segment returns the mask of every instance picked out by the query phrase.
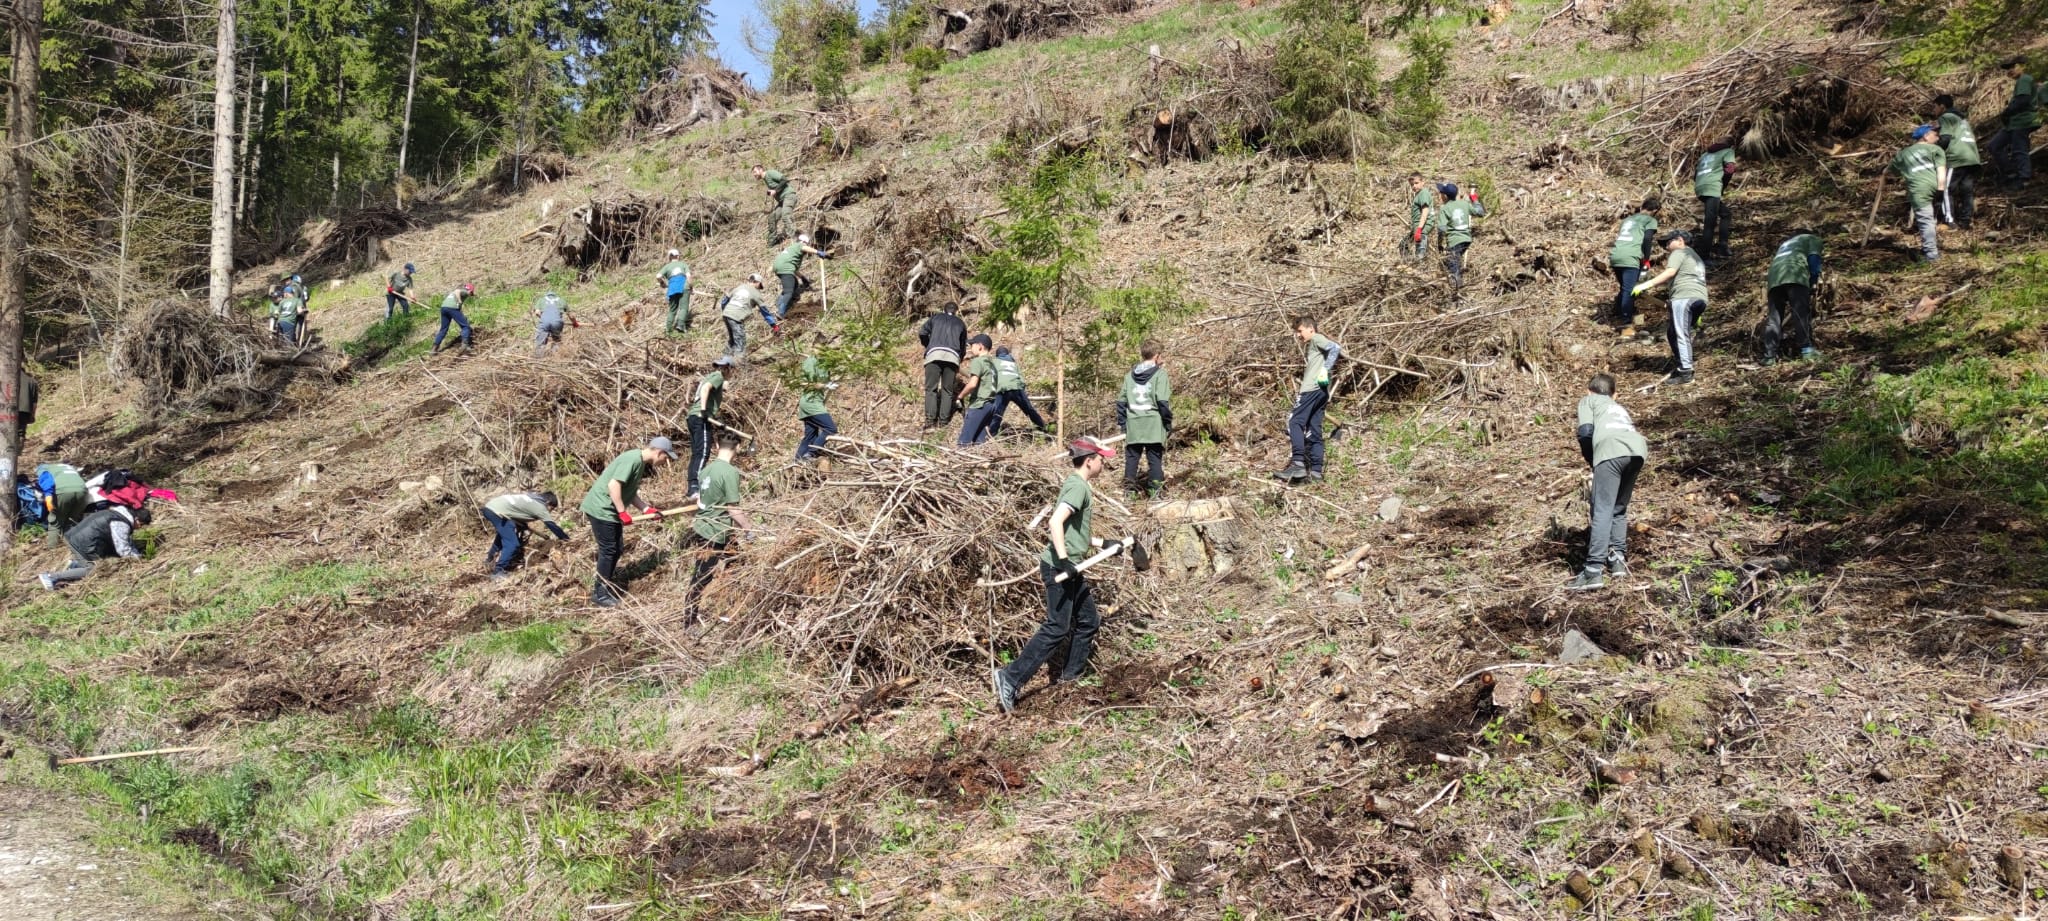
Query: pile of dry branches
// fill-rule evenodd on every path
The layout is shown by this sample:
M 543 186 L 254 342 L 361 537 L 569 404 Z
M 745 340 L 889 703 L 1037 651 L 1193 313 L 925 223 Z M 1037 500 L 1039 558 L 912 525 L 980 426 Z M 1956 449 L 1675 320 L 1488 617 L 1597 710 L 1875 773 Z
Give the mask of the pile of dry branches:
M 695 58 L 685 63 L 669 68 L 635 100 L 627 125 L 628 133 L 643 132 L 661 138 L 703 123 L 716 124 L 735 114 L 758 97 L 742 75 L 709 58 Z
M 1164 56 L 1156 45 L 1149 50 L 1146 97 L 1130 112 L 1130 159 L 1138 163 L 1163 165 L 1174 159 L 1202 160 L 1227 143 L 1259 144 L 1271 129 L 1274 115 L 1271 103 L 1282 91 L 1272 74 L 1272 51 L 1262 46 L 1248 49 L 1240 43 L 1229 42 L 1206 61 L 1185 62 Z
M 892 284 L 881 291 L 880 304 L 886 310 L 908 317 L 919 317 L 941 302 L 959 300 L 968 292 L 967 282 L 973 273 L 969 220 L 950 200 L 926 200 L 886 211 L 877 227 L 884 242 L 885 270 L 880 277 L 906 280 L 901 288 Z
M 1034 515 L 1053 501 L 1066 465 L 1040 446 L 1018 454 L 966 453 L 912 441 L 868 443 L 835 436 L 828 446 L 832 467 L 784 501 L 755 506 L 759 524 L 776 539 L 738 554 L 706 599 L 705 610 L 735 610 L 734 622 L 751 626 L 752 634 L 811 659 L 825 672 L 864 673 L 877 679 L 985 670 L 995 647 L 1025 639 L 1042 616 L 1042 588 L 1036 573 L 1044 531 L 1030 528 Z M 1122 511 L 1099 498 L 1093 521 L 1097 537 L 1125 534 Z M 1097 578 L 1097 593 L 1115 592 L 1116 580 Z M 1021 576 L 1005 585 L 984 588 L 978 582 L 1002 582 Z
M 278 352 L 273 334 L 243 318 L 219 317 L 190 302 L 164 297 L 133 314 L 117 336 L 113 353 L 114 372 L 141 383 L 141 406 L 149 416 L 177 404 L 221 408 L 243 408 L 268 402 L 278 396 L 277 377 L 283 367 L 293 363 L 290 353 Z
M 590 272 L 626 264 L 640 245 L 648 242 L 658 251 L 676 243 L 705 237 L 731 224 L 737 216 L 732 203 L 696 195 L 680 201 L 662 197 L 649 198 L 629 193 L 621 198 L 595 199 L 568 212 L 561 220 L 532 230 L 524 238 L 547 237 L 553 241 L 548 259 L 560 258 L 562 265 L 578 268 L 586 279 Z
M 532 152 L 506 152 L 497 159 L 486 178 L 487 186 L 500 192 L 513 192 L 524 186 L 558 181 L 574 174 L 573 166 L 568 157 L 558 151 L 536 151 Z
M 1692 148 L 1736 136 L 1745 152 L 1757 154 L 1826 148 L 1831 141 L 1855 137 L 1895 116 L 1907 116 L 1924 93 L 1884 74 L 1883 44 L 1866 47 L 1846 42 L 1819 43 L 1787 41 L 1756 48 L 1745 43 L 1662 81 L 1638 102 L 1612 114 L 1602 121 L 1634 116 L 1623 131 L 1634 137 L 1658 139 L 1668 147 Z
M 996 48 L 1009 41 L 1025 38 L 1048 38 L 1098 24 L 1103 16 L 1126 13 L 1136 7 L 1135 0 L 987 0 L 979 5 L 956 8 L 942 5 L 928 30 L 927 42 L 951 53 L 965 55 Z
M 302 267 L 337 266 L 351 269 L 364 266 L 383 258 L 380 252 L 384 239 L 417 228 L 421 225 L 407 212 L 394 208 L 368 208 L 347 214 L 338 219 L 320 222 L 308 235 L 306 253 L 301 263 Z

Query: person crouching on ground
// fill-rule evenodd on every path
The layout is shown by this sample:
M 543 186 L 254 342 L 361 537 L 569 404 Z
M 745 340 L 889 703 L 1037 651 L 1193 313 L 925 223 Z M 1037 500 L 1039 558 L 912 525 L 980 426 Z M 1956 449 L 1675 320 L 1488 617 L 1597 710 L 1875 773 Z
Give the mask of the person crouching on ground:
M 482 507 L 481 516 L 493 530 L 495 536 L 486 557 L 492 564 L 491 578 L 496 581 L 506 578 L 519 562 L 519 555 L 529 524 L 536 521 L 545 525 L 557 539 L 567 540 L 570 536 L 550 517 L 559 500 L 553 492 L 525 492 L 505 494 L 491 499 Z
M 39 581 L 46 590 L 54 590 L 60 585 L 82 580 L 91 574 L 97 561 L 113 558 L 140 559 L 143 555 L 133 542 L 134 531 L 152 523 L 153 517 L 147 508 L 132 509 L 125 506 L 112 505 L 88 515 L 65 533 L 64 538 L 71 552 L 71 559 L 67 567 L 56 572 L 39 574 Z
M 574 322 L 565 302 L 557 292 L 549 291 L 537 299 L 533 315 L 537 323 L 535 344 L 537 357 L 545 355 L 561 339 L 565 324 Z
M 646 447 L 625 452 L 616 457 L 596 480 L 579 507 L 589 520 L 596 547 L 596 575 L 592 589 L 591 601 L 601 607 L 615 607 L 618 603 L 617 594 L 620 588 L 614 578 L 623 543 L 623 526 L 632 522 L 634 514 L 654 515 L 657 509 L 638 500 L 639 483 L 656 467 L 678 457 L 670 438 L 658 436 L 649 441 Z
M 1593 376 L 1577 410 L 1577 436 L 1581 451 L 1593 472 L 1590 505 L 1589 545 L 1584 569 L 1564 586 L 1567 591 L 1602 589 L 1607 574 L 1622 578 L 1628 575 L 1625 557 L 1628 523 L 1627 514 L 1635 483 L 1647 460 L 1647 443 L 1634 427 L 1629 412 L 1613 399 L 1615 383 L 1613 376 L 1604 373 Z
M 1071 644 L 1054 684 L 1078 681 L 1089 661 L 1101 620 L 1090 586 L 1077 564 L 1088 556 L 1091 548 L 1114 549 L 1120 545 L 1095 539 L 1092 534 L 1092 484 L 1114 452 L 1085 437 L 1072 443 L 1067 452 L 1073 471 L 1063 482 L 1049 524 L 1049 544 L 1040 557 L 1040 572 L 1045 591 L 1046 619 L 1011 663 L 992 672 L 997 706 L 1006 714 L 1015 708 L 1017 690 L 1029 682 L 1053 657 L 1063 643 Z

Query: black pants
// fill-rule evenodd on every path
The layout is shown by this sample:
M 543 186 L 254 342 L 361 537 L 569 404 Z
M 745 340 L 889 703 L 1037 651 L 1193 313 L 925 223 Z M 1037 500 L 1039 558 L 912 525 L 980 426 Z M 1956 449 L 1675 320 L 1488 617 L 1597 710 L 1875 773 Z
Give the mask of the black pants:
M 1328 398 L 1328 390 L 1321 389 L 1299 394 L 1290 415 L 1288 427 L 1292 451 L 1291 464 L 1301 466 L 1311 473 L 1323 472 L 1325 461 L 1324 441 L 1322 431 Z
M 839 432 L 835 421 L 829 413 L 820 413 L 802 417 L 803 432 L 794 458 L 800 462 L 815 456 L 824 448 L 829 437 Z
M 925 418 L 928 426 L 950 425 L 955 409 L 957 386 L 958 363 L 933 360 L 925 363 Z
M 1626 323 L 1634 320 L 1634 287 L 1640 280 L 1642 269 L 1636 265 L 1613 265 L 1611 269 L 1617 281 L 1617 292 L 1611 306 L 1610 316 L 1617 322 Z
M 701 415 L 691 415 L 685 418 L 689 445 L 689 454 L 686 477 L 688 495 L 698 494 L 700 472 L 710 453 L 709 446 L 709 424 Z
M 1763 335 L 1763 350 L 1765 358 L 1775 358 L 1779 353 L 1781 344 L 1787 346 L 1787 351 L 1798 351 L 1813 347 L 1813 331 L 1812 294 L 1810 286 L 1796 284 L 1781 284 L 1771 287 L 1767 296 L 1767 311 Z
M 1100 627 L 1100 617 L 1092 591 L 1084 575 L 1059 584 L 1053 581 L 1059 570 L 1041 561 L 1041 575 L 1045 590 L 1046 619 L 1011 663 L 1002 669 L 1011 686 L 1020 688 L 1051 660 L 1061 644 L 1070 642 L 1069 650 L 1056 681 L 1072 681 L 1081 676 L 1091 656 L 1094 639 Z
M 1443 262 L 1444 267 L 1449 275 L 1452 287 L 1454 291 L 1462 288 L 1465 255 L 1471 244 L 1467 242 L 1455 244 L 1449 247 Z
M 1163 464 L 1164 444 L 1131 444 L 1127 442 L 1125 449 L 1125 486 L 1131 490 L 1157 491 L 1164 482 Z M 1146 470 L 1146 479 L 1140 482 L 1138 474 L 1142 463 Z
M 691 530 L 685 539 L 683 547 L 696 553 L 696 560 L 692 571 L 690 595 L 685 603 L 685 624 L 697 621 L 697 605 L 699 598 L 715 576 L 718 568 L 723 565 L 730 542 L 730 536 L 724 541 L 713 542 Z
M 1982 168 L 1979 164 L 1951 167 L 1947 196 L 1947 221 L 1962 229 L 1970 229 L 1974 219 L 1975 203 L 1975 185 Z
M 596 563 L 597 571 L 592 590 L 592 600 L 601 600 L 616 597 L 620 587 L 613 581 L 623 545 L 623 525 L 614 515 L 608 520 L 585 514 L 590 523 L 597 554 Z
M 1699 199 L 1702 211 L 1701 246 L 1709 249 L 1710 253 L 1724 256 L 1728 254 L 1728 243 L 1732 219 L 1724 200 L 1718 196 L 1701 196 Z

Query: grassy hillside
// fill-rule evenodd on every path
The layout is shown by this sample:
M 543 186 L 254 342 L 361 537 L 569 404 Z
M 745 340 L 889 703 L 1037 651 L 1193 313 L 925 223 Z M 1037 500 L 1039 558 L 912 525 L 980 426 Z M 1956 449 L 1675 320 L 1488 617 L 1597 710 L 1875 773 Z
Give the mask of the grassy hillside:
M 1838 42 L 1828 17 L 1723 1 L 1685 7 L 1637 48 L 1589 18 L 1538 7 L 1445 16 L 1424 27 L 1453 40 L 1437 135 L 1426 140 L 1365 120 L 1357 157 L 1294 160 L 1243 142 L 1158 166 L 1126 154 L 1161 106 L 1224 123 L 1239 83 L 1226 63 L 1286 28 L 1270 6 L 1164 4 L 948 62 L 915 90 L 901 65 L 863 71 L 845 111 L 818 115 L 808 98 L 768 98 L 741 117 L 579 160 L 566 180 L 433 202 L 360 273 L 304 266 L 323 343 L 354 358 L 345 381 L 287 378 L 273 404 L 151 417 L 96 396 L 116 384 L 94 360 L 53 376 L 32 458 L 132 466 L 185 496 L 157 519 L 152 556 L 53 595 L 33 583 L 62 554 L 31 541 L 10 556 L 0 639 L 0 731 L 65 755 L 198 743 L 205 753 L 51 773 L 26 758 L 0 763 L 0 778 L 90 794 L 110 829 L 239 917 L 484 918 L 1740 918 L 2019 916 L 2048 896 L 2048 776 L 2041 644 L 2048 603 L 2043 231 L 2040 192 L 1987 197 L 1977 232 L 1944 235 L 1944 261 L 1917 267 L 1907 235 L 1883 225 L 1862 243 L 1872 181 L 1908 122 L 1895 99 L 1866 133 L 1759 150 L 1733 193 L 1736 261 L 1715 271 L 1696 385 L 1636 391 L 1663 376 L 1664 344 L 1599 324 L 1613 223 L 1647 192 L 1668 193 L 1667 227 L 1693 224 L 1684 137 L 1643 137 L 1640 99 L 1755 40 Z M 914 323 L 940 294 L 902 300 L 912 262 L 967 291 L 970 326 L 988 325 L 976 254 L 1005 245 L 1036 166 L 1075 150 L 1093 155 L 1086 300 L 1000 328 L 1039 394 L 1061 389 L 1068 434 L 1113 432 L 1112 390 L 1140 337 L 1164 341 L 1178 394 L 1167 498 L 1231 499 L 1232 521 L 1178 529 L 1104 479 L 1099 533 L 1137 533 L 1162 550 L 1227 553 L 1230 567 L 1109 576 L 1094 672 L 1076 686 L 1035 688 L 1012 717 L 993 713 L 986 667 L 1013 655 L 1039 617 L 1036 585 L 974 586 L 1028 570 L 1029 519 L 1053 494 L 1062 465 L 1022 437 L 964 456 L 921 429 Z M 801 224 L 838 231 L 841 259 L 808 269 L 821 283 L 731 385 L 734 422 L 761 437 L 741 463 L 762 521 L 686 623 L 686 522 L 629 530 L 630 602 L 612 611 L 586 605 L 591 538 L 540 542 L 515 579 L 486 582 L 476 505 L 502 489 L 552 487 L 571 505 L 610 455 L 677 424 L 692 377 L 724 344 L 707 324 L 665 341 L 654 308 L 660 240 L 589 274 L 561 266 L 535 231 L 593 199 L 705 196 L 736 208 L 737 221 L 683 247 L 705 296 L 767 267 L 754 162 L 790 169 L 802 190 Z M 1569 425 L 1587 376 L 1612 370 L 1653 452 L 1633 510 L 1632 577 L 1590 595 L 1558 590 L 1585 552 L 1585 474 Z M 1752 367 L 1768 254 L 1791 228 L 1812 221 L 1830 239 L 1818 361 Z M 1345 345 L 1326 484 L 1277 488 L 1297 354 L 1285 318 L 1306 309 Z M 1395 253 L 1412 169 L 1478 188 L 1488 204 L 1462 298 Z M 428 314 L 383 321 L 382 277 L 408 260 L 429 293 L 476 282 L 477 355 L 427 355 Z M 852 444 L 829 472 L 795 466 L 794 364 L 817 351 L 843 367 L 831 407 Z M 552 287 L 586 320 L 551 357 L 531 358 L 529 303 Z M 1910 304 L 1969 284 L 1924 323 L 1904 322 Z M 1605 655 L 1559 663 L 1570 629 Z M 664 504 L 684 492 L 671 471 L 645 490 Z M 885 170 L 866 198 L 821 202 Z M 841 721 L 845 706 L 878 687 L 893 693 Z M 2002 83 L 1968 85 L 1983 112 Z M 1390 41 L 1380 71 L 1407 63 Z

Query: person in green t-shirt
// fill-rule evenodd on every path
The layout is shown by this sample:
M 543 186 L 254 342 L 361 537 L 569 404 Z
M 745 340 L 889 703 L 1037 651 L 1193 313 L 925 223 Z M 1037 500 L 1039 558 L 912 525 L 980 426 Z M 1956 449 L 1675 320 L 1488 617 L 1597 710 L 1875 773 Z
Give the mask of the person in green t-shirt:
M 1990 155 L 1995 170 L 1999 173 L 2001 185 L 2009 190 L 2019 188 L 2032 178 L 2031 135 L 2039 123 L 2040 90 L 2034 78 L 2026 72 L 2024 57 L 2014 56 L 2004 61 L 2000 66 L 2014 82 L 2012 97 L 1999 115 L 2002 127 L 1985 145 L 1984 152 Z
M 713 360 L 712 369 L 701 378 L 697 385 L 685 418 L 689 447 L 689 457 L 686 467 L 687 497 L 696 497 L 700 487 L 700 472 L 711 454 L 711 427 L 719 424 L 717 417 L 721 405 L 727 374 L 737 372 L 737 363 L 729 356 L 721 355 Z
M 645 447 L 624 452 L 611 461 L 586 494 L 579 507 L 589 521 L 596 545 L 597 571 L 592 590 L 591 601 L 601 607 L 617 606 L 617 593 L 622 586 L 615 581 L 616 568 L 623 544 L 623 525 L 632 523 L 634 514 L 655 515 L 659 510 L 640 501 L 637 491 L 642 480 L 658 466 L 678 457 L 671 440 L 663 435 L 651 439 Z
M 1462 289 L 1465 255 L 1473 241 L 1473 218 L 1484 215 L 1484 211 L 1477 203 L 1477 193 L 1472 193 L 1471 202 L 1459 197 L 1459 188 L 1451 182 L 1438 185 L 1439 204 L 1434 222 L 1445 254 L 1443 265 L 1450 279 L 1453 295 L 1457 295 Z
M 720 300 L 721 318 L 726 330 L 728 340 L 724 355 L 737 364 L 744 361 L 747 338 L 745 324 L 752 315 L 758 312 L 765 320 L 772 323 L 766 299 L 763 278 L 758 274 L 749 274 L 747 282 L 736 287 Z
M 1939 258 L 1935 202 L 1943 197 L 1947 186 L 1947 168 L 1945 154 L 1936 142 L 1938 135 L 1934 125 L 1921 125 L 1911 131 L 1912 142 L 1896 155 L 1890 166 L 1902 179 L 1906 187 L 1915 224 L 1921 237 L 1922 260 L 1931 263 Z
M 1090 548 L 1121 549 L 1121 542 L 1099 540 L 1092 535 L 1092 481 L 1101 474 L 1106 459 L 1114 456 L 1111 450 L 1086 437 L 1072 442 L 1067 451 L 1073 471 L 1062 483 L 1048 526 L 1048 543 L 1038 559 L 1045 592 L 1046 620 L 1007 666 L 994 670 L 992 677 L 997 705 L 1006 714 L 1015 708 L 1017 690 L 1029 682 L 1052 658 L 1062 644 L 1071 644 L 1054 683 L 1078 681 L 1091 658 L 1094 639 L 1101 625 L 1092 589 L 1077 564 L 1089 555 Z
M 992 357 L 993 341 L 987 334 L 978 334 L 968 339 L 967 350 L 968 362 L 959 382 L 955 400 L 967 407 L 957 444 L 964 446 L 983 443 L 989 439 L 991 424 L 1001 407 L 996 401 L 998 389 L 998 369 Z
M 432 353 L 438 353 L 452 323 L 459 327 L 462 350 L 466 355 L 472 348 L 472 328 L 462 308 L 465 302 L 474 295 L 474 285 L 465 283 L 445 296 L 440 305 L 440 325 L 433 340 Z
M 1140 347 L 1141 362 L 1128 373 L 1120 389 L 1117 404 L 1118 421 L 1126 434 L 1124 484 L 1127 491 L 1157 499 L 1164 486 L 1164 454 L 1172 426 L 1172 389 L 1169 376 L 1163 365 L 1163 349 L 1155 340 L 1145 340 Z M 1140 481 L 1139 473 L 1141 462 L 1146 466 L 1145 480 Z
M 1588 395 L 1578 403 L 1576 433 L 1584 458 L 1593 471 L 1590 505 L 1589 547 L 1583 570 L 1564 586 L 1565 590 L 1580 591 L 1603 588 L 1607 574 L 1624 579 L 1629 573 L 1625 558 L 1628 525 L 1627 514 L 1635 483 L 1647 460 L 1647 443 L 1635 428 L 1629 413 L 1613 399 L 1615 381 L 1611 375 L 1595 374 L 1588 384 Z
M 1687 231 L 1673 231 L 1660 238 L 1659 243 L 1666 252 L 1666 266 L 1659 275 L 1637 285 L 1634 293 L 1639 295 L 1668 281 L 1672 283 L 1666 339 L 1673 355 L 1673 369 L 1663 384 L 1690 384 L 1693 380 L 1693 357 L 1694 337 L 1707 303 L 1706 263 L 1691 246 L 1692 238 Z
M 1289 484 L 1300 481 L 1319 482 L 1324 478 L 1325 458 L 1323 427 L 1335 365 L 1341 355 L 1341 346 L 1319 333 L 1314 319 L 1305 315 L 1294 320 L 1293 330 L 1305 349 L 1303 371 L 1288 423 L 1291 451 L 1290 464 L 1273 477 Z
M 717 457 L 702 470 L 702 482 L 698 497 L 698 510 L 684 544 L 685 549 L 694 549 L 697 557 L 692 576 L 690 595 L 685 604 L 685 624 L 696 623 L 698 601 L 729 552 L 735 532 L 752 532 L 753 524 L 748 515 L 736 506 L 741 497 L 741 476 L 733 462 L 742 440 L 735 432 L 723 431 L 717 437 Z
M 791 219 L 797 203 L 797 195 L 788 178 L 781 172 L 756 165 L 752 168 L 754 176 L 764 184 L 770 204 L 768 231 L 768 242 L 771 246 L 780 244 L 790 236 Z
M 393 273 L 387 281 L 387 305 L 386 320 L 390 319 L 398 310 L 409 313 L 410 307 L 414 302 L 410 293 L 413 286 L 413 278 L 415 267 L 410 263 L 406 263 L 401 272 Z
M 1416 262 L 1426 258 L 1429 248 L 1426 232 L 1433 220 L 1437 207 L 1435 190 L 1420 173 L 1411 173 L 1408 182 L 1410 192 L 1408 226 L 1400 245 L 1401 250 Z
M 831 253 L 820 250 L 811 245 L 811 237 L 807 234 L 800 234 L 790 244 L 778 253 L 771 266 L 772 271 L 779 279 L 781 291 L 773 316 L 765 316 L 772 332 L 777 331 L 781 322 L 787 317 L 796 299 L 799 289 L 798 278 L 805 255 L 814 255 L 823 260 L 832 259 Z
M 1641 272 L 1650 263 L 1661 210 L 1661 200 L 1653 195 L 1644 199 L 1639 210 L 1621 221 L 1610 254 L 1610 266 L 1619 286 L 1611 306 L 1611 318 L 1618 326 L 1629 327 L 1634 323 L 1634 289 L 1640 280 Z
M 826 406 L 826 394 L 837 387 L 828 371 L 816 356 L 807 356 L 801 364 L 798 415 L 803 431 L 795 456 L 798 463 L 810 462 L 825 447 L 827 439 L 839 431 Z
M 1927 114 L 1936 119 L 1939 144 L 1943 149 L 1949 173 L 1947 193 L 1942 202 L 1943 221 L 1966 231 L 1972 227 L 1975 210 L 1975 189 L 1977 177 L 1983 166 L 1971 122 L 1955 108 L 1954 97 L 1950 94 L 1940 94 L 1931 101 Z
M 1700 243 L 1716 259 L 1727 259 L 1733 257 L 1728 245 L 1731 221 L 1725 200 L 1725 186 L 1736 170 L 1737 161 L 1733 140 L 1723 140 L 1707 148 L 1697 162 L 1695 170 L 1695 192 L 1701 203 L 1702 219 Z
M 298 344 L 299 326 L 301 320 L 302 304 L 289 289 L 273 287 L 270 293 L 270 302 L 269 314 L 275 334 L 280 344 L 286 347 L 294 347 Z
M 1781 340 L 1789 338 L 1791 346 L 1799 348 L 1801 359 L 1819 358 L 1813 338 L 1812 290 L 1821 280 L 1824 243 L 1815 231 L 1809 228 L 1799 228 L 1776 249 L 1767 279 L 1767 310 L 1763 332 L 1763 364 L 1769 366 L 1777 362 Z
M 686 333 L 691 325 L 690 298 L 692 279 L 689 267 L 680 258 L 680 250 L 670 249 L 667 254 L 668 261 L 658 273 L 657 279 L 664 287 L 667 299 L 668 311 L 664 333 Z

